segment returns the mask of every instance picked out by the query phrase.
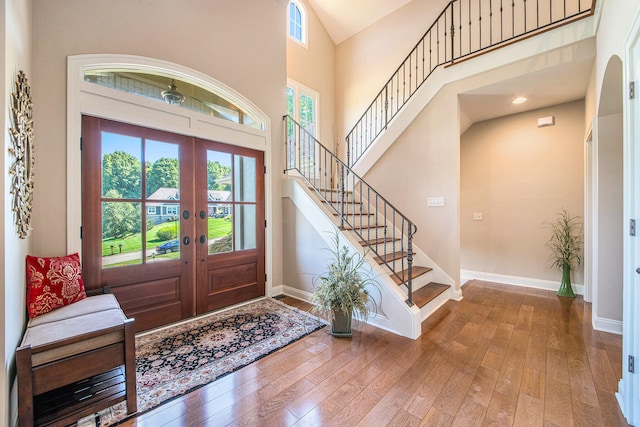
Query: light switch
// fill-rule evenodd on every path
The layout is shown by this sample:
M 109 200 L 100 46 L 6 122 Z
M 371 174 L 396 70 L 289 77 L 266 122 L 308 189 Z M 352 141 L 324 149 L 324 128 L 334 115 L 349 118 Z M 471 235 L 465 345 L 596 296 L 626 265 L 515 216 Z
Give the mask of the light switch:
M 476 221 L 481 221 L 483 219 L 483 215 L 482 212 L 477 212 L 473 213 L 473 220 Z
M 427 206 L 432 207 L 439 207 L 444 206 L 444 197 L 429 197 L 427 200 Z

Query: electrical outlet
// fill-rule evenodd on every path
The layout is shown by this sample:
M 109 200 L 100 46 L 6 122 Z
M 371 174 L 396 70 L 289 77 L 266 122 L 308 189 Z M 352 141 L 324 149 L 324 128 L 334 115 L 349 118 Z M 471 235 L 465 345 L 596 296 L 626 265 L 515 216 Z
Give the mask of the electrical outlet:
M 427 206 L 430 207 L 439 207 L 444 206 L 444 197 L 429 197 L 427 200 Z
M 482 212 L 477 212 L 473 213 L 473 220 L 476 221 L 481 221 L 483 219 L 483 215 Z

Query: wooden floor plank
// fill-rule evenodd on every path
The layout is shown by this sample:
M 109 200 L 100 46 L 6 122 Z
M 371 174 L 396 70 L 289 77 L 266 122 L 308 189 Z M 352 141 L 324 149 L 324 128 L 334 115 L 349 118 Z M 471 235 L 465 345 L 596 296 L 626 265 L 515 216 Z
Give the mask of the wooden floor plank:
M 312 426 L 478 426 L 482 425 L 537 426 L 627 426 L 614 395 L 622 373 L 621 336 L 594 331 L 591 326 L 591 305 L 579 297 L 575 299 L 558 298 L 554 292 L 473 280 L 463 287 L 464 300 L 446 303 L 423 323 L 423 334 L 418 340 L 410 340 L 361 322 L 354 322 L 354 336 L 349 339 L 338 339 L 321 330 L 213 383 L 123 423 L 124 426 Z M 286 297 L 281 301 L 304 310 L 313 308 L 309 303 Z

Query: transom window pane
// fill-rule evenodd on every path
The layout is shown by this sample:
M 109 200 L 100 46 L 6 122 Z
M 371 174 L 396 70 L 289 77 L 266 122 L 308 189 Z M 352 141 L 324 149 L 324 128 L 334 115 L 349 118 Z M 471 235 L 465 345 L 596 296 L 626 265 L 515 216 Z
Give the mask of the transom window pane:
M 253 116 L 221 95 L 195 85 L 175 79 L 169 76 L 145 73 L 133 70 L 118 70 L 97 69 L 84 71 L 84 81 L 124 92 L 172 104 L 187 109 L 261 130 L 265 128 L 264 122 Z

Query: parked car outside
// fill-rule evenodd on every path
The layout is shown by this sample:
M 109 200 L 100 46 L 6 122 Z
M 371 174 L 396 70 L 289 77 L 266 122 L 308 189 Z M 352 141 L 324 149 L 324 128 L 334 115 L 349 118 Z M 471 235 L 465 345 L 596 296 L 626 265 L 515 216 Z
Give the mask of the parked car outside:
M 178 239 L 174 239 L 166 242 L 156 247 L 156 252 L 159 254 L 168 254 L 172 252 L 176 252 L 180 250 L 179 249 L 180 244 Z

